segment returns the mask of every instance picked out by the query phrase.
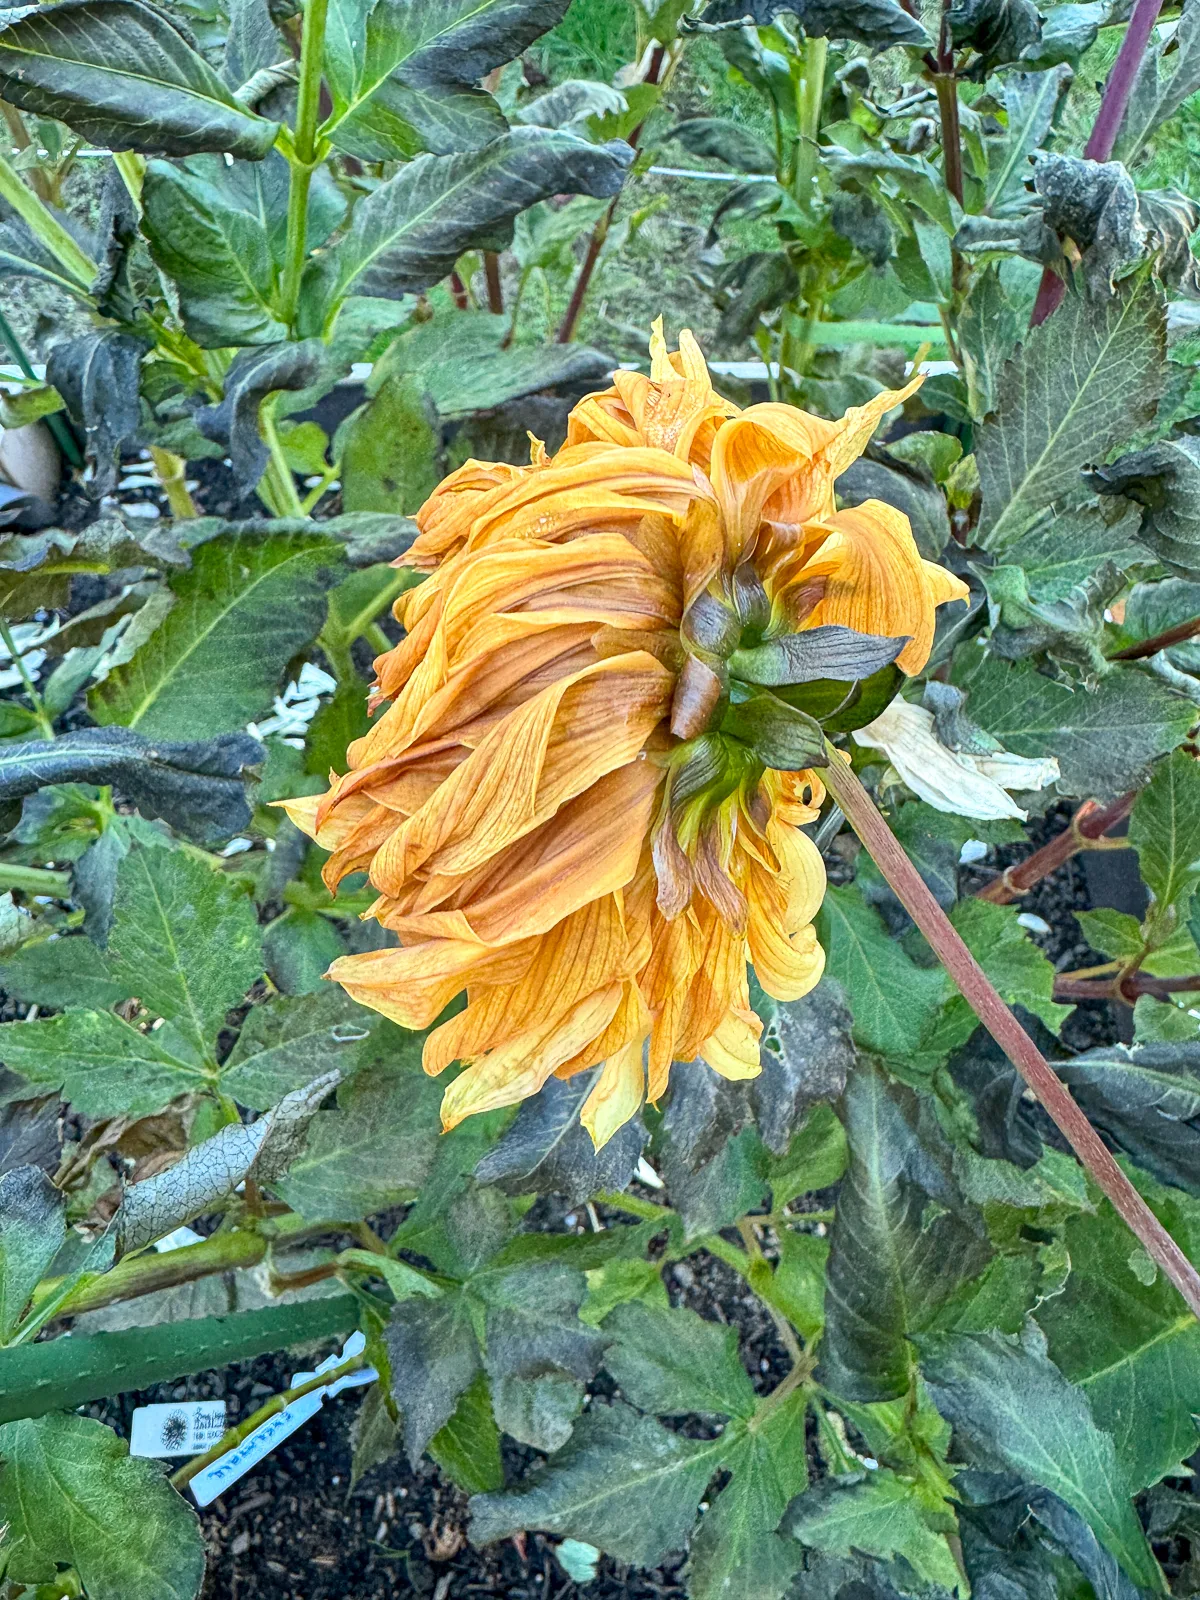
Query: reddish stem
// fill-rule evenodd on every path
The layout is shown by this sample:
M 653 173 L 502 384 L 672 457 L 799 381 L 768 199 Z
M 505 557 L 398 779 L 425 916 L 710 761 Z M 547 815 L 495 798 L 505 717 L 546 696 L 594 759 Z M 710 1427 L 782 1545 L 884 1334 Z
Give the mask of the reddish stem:
M 1083 152 L 1084 158 L 1105 163 L 1111 156 L 1147 46 L 1162 7 L 1163 0 L 1136 0 L 1125 35 L 1106 82 L 1096 120 Z M 1030 326 L 1038 326 L 1059 306 L 1065 294 L 1065 281 L 1046 266 L 1031 317 Z
M 455 304 L 458 309 L 464 311 L 469 309 L 469 297 L 466 288 L 460 275 L 457 270 L 453 270 L 450 275 L 450 287 Z
M 1200 635 L 1200 615 L 1162 632 L 1146 640 L 1113 653 L 1110 660 L 1134 660 L 1147 658 L 1161 651 Z
M 504 303 L 500 272 L 500 262 L 498 253 L 493 251 L 484 251 L 484 265 L 489 307 L 490 312 L 497 315 L 503 315 Z
M 1200 991 L 1200 974 L 1168 978 L 1157 978 L 1139 971 L 1124 976 L 1110 979 L 1072 979 L 1064 977 L 1054 979 L 1054 996 L 1055 1000 L 1121 1000 L 1132 1005 L 1141 994 L 1164 999 L 1174 994 Z
M 1007 904 L 1017 899 L 1079 852 L 1093 846 L 1112 828 L 1129 816 L 1137 794 L 1130 792 L 1102 807 L 1093 800 L 1085 801 L 1064 831 L 1035 852 L 1019 865 L 1011 867 L 977 893 L 977 897 L 998 904 Z
M 830 762 L 822 774 L 826 786 L 895 893 L 976 1014 L 1062 1132 L 1080 1160 L 1144 1248 L 1175 1285 L 1194 1314 L 1200 1316 L 1200 1275 L 1140 1196 L 1060 1079 L 1006 1006 L 904 852 L 856 775 L 838 752 L 830 746 Z

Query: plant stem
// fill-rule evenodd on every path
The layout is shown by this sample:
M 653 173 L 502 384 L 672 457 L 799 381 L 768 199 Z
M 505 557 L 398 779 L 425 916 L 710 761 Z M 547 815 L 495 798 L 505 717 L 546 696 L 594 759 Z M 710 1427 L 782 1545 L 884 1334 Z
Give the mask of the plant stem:
M 484 251 L 483 255 L 489 310 L 492 314 L 503 315 L 504 303 L 500 273 L 500 255 L 494 251 Z
M 964 188 L 963 165 L 956 76 L 951 69 L 950 73 L 940 72 L 934 78 L 942 129 L 944 170 L 946 188 L 959 203 L 963 204 Z
M 304 518 L 307 514 L 300 498 L 293 473 L 287 461 L 275 423 L 274 412 L 274 397 L 269 397 L 260 408 L 260 432 L 270 451 L 270 461 L 259 489 L 261 497 L 263 485 L 268 488 L 273 505 L 268 502 L 270 509 L 280 516 Z
M 595 1204 L 602 1204 L 645 1220 L 662 1221 L 664 1226 L 675 1213 L 668 1208 L 632 1195 L 604 1190 L 600 1190 L 593 1197 Z
M 63 898 L 70 892 L 71 878 L 69 873 L 16 864 L 0 863 L 0 890 L 13 890 L 32 895 L 43 895 L 56 898 Z
M 1163 0 L 1136 0 L 1122 43 L 1108 75 L 1096 120 L 1083 152 L 1084 159 L 1105 163 L 1111 156 L 1146 49 L 1162 8 Z M 1036 327 L 1057 309 L 1065 294 L 1065 281 L 1048 266 L 1044 270 L 1029 324 Z
M 799 119 L 799 135 L 797 148 L 793 192 L 797 202 L 804 211 L 811 213 L 814 203 L 813 184 L 817 169 L 821 111 L 822 107 L 828 43 L 826 38 L 806 38 L 803 91 L 798 109 Z
M 0 110 L 14 145 L 22 151 L 31 147 L 32 141 L 23 117 L 20 111 L 6 102 L 0 102 Z M 39 199 L 46 203 L 51 202 L 51 186 L 44 172 L 35 167 L 29 171 L 29 181 Z
M 26 183 L 8 160 L 0 155 L 0 195 L 18 214 L 38 240 L 50 251 L 79 290 L 86 294 L 97 274 L 97 265 L 82 249 L 68 231 Z
M 1102 808 L 1093 800 L 1085 801 L 1064 831 L 1035 852 L 1022 863 L 1008 868 L 997 878 L 977 892 L 977 897 L 998 904 L 1007 904 L 1019 897 L 1082 850 L 1108 847 L 1126 842 L 1106 839 L 1108 831 L 1129 816 L 1137 796 L 1135 791 L 1121 796 Z
M 22 652 L 18 649 L 7 620 L 0 616 L 0 637 L 21 679 L 43 737 L 48 740 L 54 740 L 55 734 L 52 720 L 47 714 L 41 696 L 24 660 Z
M 195 518 L 198 514 L 186 482 L 187 463 L 186 459 L 158 446 L 151 446 L 151 455 L 155 470 L 174 518 L 181 519 Z
M 1200 615 L 1164 631 L 1148 639 L 1114 652 L 1108 659 L 1116 661 L 1145 659 L 1173 646 L 1187 641 L 1200 634 Z
M 1057 1075 L 998 994 L 901 847 L 869 795 L 840 753 L 830 744 L 830 762 L 823 772 L 824 783 L 886 879 L 968 1002 L 1062 1132 L 1085 1167 L 1139 1241 L 1179 1291 L 1193 1313 L 1200 1317 L 1200 1275 L 1130 1182 Z
M 1166 978 L 1156 978 L 1139 970 L 1109 979 L 1077 979 L 1064 976 L 1056 977 L 1054 983 L 1054 999 L 1059 1000 L 1120 1000 L 1132 1005 L 1142 993 L 1162 1000 L 1173 994 L 1200 992 L 1200 974 Z
M 319 161 L 317 133 L 328 0 L 307 0 L 304 11 L 297 110 L 292 152 L 288 156 L 290 173 L 285 264 L 281 296 L 282 320 L 291 328 L 295 322 L 302 276 L 306 258 L 308 196 L 314 170 Z
M 203 1470 L 239 1445 L 262 1424 L 284 1409 L 295 1400 L 317 1389 L 322 1388 L 348 1373 L 355 1371 L 364 1365 L 363 1357 L 359 1355 L 351 1358 L 339 1365 L 275 1396 L 234 1428 L 229 1430 L 218 1443 L 208 1451 L 185 1464 L 170 1477 L 169 1482 L 177 1489 L 182 1489 Z

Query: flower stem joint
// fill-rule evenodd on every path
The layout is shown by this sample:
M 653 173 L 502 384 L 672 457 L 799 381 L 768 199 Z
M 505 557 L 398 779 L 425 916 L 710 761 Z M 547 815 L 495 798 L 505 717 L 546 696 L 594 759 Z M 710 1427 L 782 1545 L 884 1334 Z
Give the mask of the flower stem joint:
M 884 416 L 918 386 L 883 394 L 832 422 L 777 403 L 739 409 L 714 392 L 702 354 L 686 330 L 673 354 L 655 326 L 649 374 L 625 371 L 573 409 L 564 446 L 552 457 L 535 440 L 529 466 L 469 461 L 441 484 L 416 516 L 421 533 L 404 560 L 427 577 L 395 606 L 407 636 L 377 659 L 376 705 L 385 705 L 326 794 L 284 802 L 294 821 L 328 850 L 327 885 L 364 869 L 378 898 L 367 913 L 397 935 L 399 946 L 340 958 L 329 972 L 354 997 L 409 1029 L 428 1029 L 464 989 L 467 1005 L 428 1033 L 422 1060 L 431 1074 L 463 1062 L 443 1101 L 443 1125 L 535 1094 L 546 1080 L 600 1068 L 580 1115 L 598 1146 L 667 1086 L 672 1061 L 699 1058 L 730 1079 L 757 1075 L 762 1024 L 749 1003 L 748 965 L 773 998 L 796 1000 L 819 981 L 825 960 L 812 924 L 826 887 L 821 854 L 800 827 L 819 816 L 826 734 L 868 723 L 928 660 L 938 604 L 967 596 L 960 580 L 919 556 L 907 518 L 881 501 L 837 510 L 834 486 Z

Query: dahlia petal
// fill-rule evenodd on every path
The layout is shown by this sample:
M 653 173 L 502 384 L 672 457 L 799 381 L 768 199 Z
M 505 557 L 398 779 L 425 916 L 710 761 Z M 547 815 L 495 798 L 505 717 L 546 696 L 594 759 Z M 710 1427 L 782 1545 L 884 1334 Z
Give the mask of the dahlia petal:
M 700 1057 L 721 1076 L 734 1082 L 759 1076 L 761 1070 L 760 1045 L 761 1023 L 755 1014 L 747 1009 L 731 1009 L 722 1018 L 716 1030 L 704 1043 L 699 1050 Z
M 580 1120 L 591 1136 L 594 1148 L 598 1151 L 640 1110 L 644 1095 L 646 1077 L 643 1062 L 643 1044 L 639 1039 L 607 1059 L 598 1079 L 581 1108 Z

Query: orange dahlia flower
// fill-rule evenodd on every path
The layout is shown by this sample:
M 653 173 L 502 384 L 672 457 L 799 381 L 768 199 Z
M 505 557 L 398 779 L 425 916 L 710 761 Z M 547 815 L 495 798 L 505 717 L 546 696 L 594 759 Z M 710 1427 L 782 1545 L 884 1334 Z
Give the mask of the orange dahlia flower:
M 919 555 L 906 517 L 880 501 L 838 511 L 834 485 L 884 415 L 917 386 L 885 394 L 831 422 L 776 403 L 740 410 L 714 392 L 702 354 L 687 331 L 672 355 L 655 324 L 650 376 L 628 371 L 574 408 L 565 445 L 551 458 L 536 441 L 528 467 L 469 462 L 445 480 L 416 515 L 420 534 L 404 561 L 429 576 L 396 603 L 407 636 L 376 661 L 375 705 L 387 705 L 324 796 L 287 802 L 292 819 L 329 852 L 327 884 L 364 870 L 379 896 L 368 913 L 397 935 L 399 946 L 341 958 L 328 973 L 359 1001 L 411 1029 L 426 1029 L 464 989 L 467 1004 L 427 1036 L 425 1071 L 466 1063 L 444 1095 L 443 1125 L 534 1095 L 552 1073 L 562 1078 L 603 1065 L 581 1113 L 597 1147 L 666 1086 L 672 1061 L 699 1057 L 729 1079 L 758 1074 L 761 1023 L 749 1004 L 748 961 L 769 996 L 795 1001 L 819 981 L 825 959 L 812 925 L 826 885 L 821 855 L 799 825 L 816 820 L 821 801 L 822 730 L 804 707 L 838 708 L 865 678 L 893 693 L 901 673 L 919 672 L 930 653 L 937 605 L 966 595 L 963 583 Z

